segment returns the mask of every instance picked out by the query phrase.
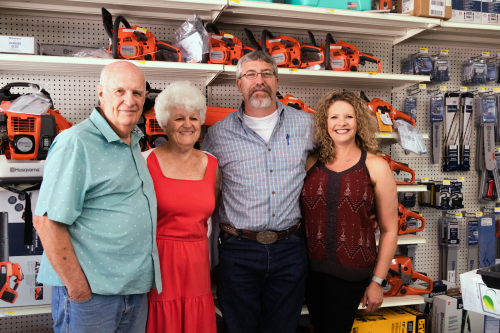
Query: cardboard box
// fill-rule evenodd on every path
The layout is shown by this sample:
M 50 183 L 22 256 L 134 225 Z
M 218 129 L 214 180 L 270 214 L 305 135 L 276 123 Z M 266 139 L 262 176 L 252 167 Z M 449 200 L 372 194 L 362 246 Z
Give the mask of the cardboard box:
M 500 5 L 500 1 L 494 0 L 482 0 L 482 8 L 481 23 L 484 24 L 492 24 L 496 25 L 499 24 Z
M 415 321 L 414 332 L 417 333 L 426 333 L 428 329 L 428 315 L 420 311 L 414 309 L 408 306 L 400 306 L 395 308 L 399 309 L 398 310 L 406 312 L 415 316 Z
M 460 332 L 461 328 L 462 318 L 462 303 L 461 299 L 444 295 L 434 296 L 433 305 L 433 316 L 432 333 L 453 333 Z
M 416 316 L 415 315 L 396 308 L 382 308 L 377 311 L 372 313 L 367 313 L 362 310 L 358 310 L 355 319 L 351 333 L 385 333 L 389 332 L 394 333 L 418 333 L 415 329 Z
M 40 45 L 34 37 L 14 36 L 0 36 L 0 53 L 22 54 L 33 55 L 40 55 L 41 53 Z
M 464 309 L 470 311 L 472 311 L 489 316 L 492 316 L 496 318 L 500 318 L 500 290 L 489 288 L 486 285 L 483 281 L 481 275 L 477 274 L 477 270 L 473 270 L 460 275 L 461 287 L 462 292 Z
M 458 22 L 481 23 L 482 19 L 482 2 L 479 0 L 452 0 L 452 17 L 450 21 Z
M 397 4 L 398 13 L 408 14 L 414 16 L 435 18 L 448 19 L 452 19 L 452 0 L 398 0 Z

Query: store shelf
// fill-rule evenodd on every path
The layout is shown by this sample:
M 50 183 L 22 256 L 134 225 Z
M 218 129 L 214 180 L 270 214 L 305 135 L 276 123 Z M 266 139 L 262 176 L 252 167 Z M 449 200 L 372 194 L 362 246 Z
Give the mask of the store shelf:
M 99 77 L 101 71 L 103 67 L 117 60 L 111 59 L 82 58 L 70 57 L 43 56 L 29 55 L 0 54 L 0 71 L 28 74 L 63 75 L 73 75 L 76 73 L 81 76 Z M 208 85 L 224 70 L 222 65 L 190 63 L 162 62 L 143 61 L 131 61 L 138 66 L 145 75 L 147 79 L 157 79 L 180 78 L 195 81 L 203 80 Z
M 101 16 L 101 7 L 105 7 L 115 17 L 122 14 L 125 18 L 136 17 L 151 19 L 171 20 L 184 21 L 192 14 L 196 14 L 202 18 L 205 22 L 216 20 L 222 11 L 227 5 L 227 0 L 145 0 L 141 1 L 129 0 L 106 0 L 102 1 L 92 0 L 14 0 L 10 1 L 0 1 L 0 7 L 3 13 L 12 13 L 30 16 L 31 13 L 37 13 L 36 17 L 45 16 L 60 16 L 61 13 L 66 18 L 76 15 L 94 15 Z
M 496 25 L 452 22 L 442 20 L 439 26 L 433 27 L 415 36 L 406 42 L 416 42 L 430 44 L 451 45 L 471 47 L 479 47 L 483 46 L 488 49 L 500 47 L 500 41 L 498 37 L 500 34 L 500 26 Z
M 439 25 L 441 20 L 394 14 L 370 13 L 350 10 L 328 9 L 318 7 L 278 4 L 255 1 L 247 1 L 229 0 L 229 4 L 220 17 L 218 21 L 229 24 L 236 24 L 250 27 L 254 26 L 272 28 L 282 28 L 288 30 L 308 30 L 322 32 L 330 32 L 336 35 L 367 39 L 388 40 L 396 44 L 421 32 L 426 29 Z
M 410 234 L 406 234 L 404 235 L 400 235 L 398 236 L 397 245 L 401 245 L 420 244 L 424 244 L 426 243 L 426 239 L 424 237 Z M 379 239 L 377 237 L 376 242 L 377 247 L 379 243 Z
M 423 192 L 427 190 L 427 186 L 425 185 L 397 185 L 397 192 Z
M 352 72 L 329 71 L 323 70 L 292 69 L 284 68 L 279 68 L 278 72 L 280 85 L 294 85 L 319 87 L 338 86 L 342 86 L 342 88 L 359 90 L 366 89 L 372 89 L 376 87 L 381 90 L 388 90 L 395 92 L 420 82 L 430 81 L 430 76 L 393 74 Z M 215 83 L 226 83 L 235 81 L 236 66 L 224 66 L 224 72 L 216 78 Z
M 51 313 L 51 305 L 40 305 L 38 306 L 28 306 L 16 307 L 4 308 L 0 308 L 0 318 L 6 316 L 21 316 L 41 314 Z
M 381 143 L 388 144 L 392 144 L 397 143 L 398 134 L 395 132 L 380 132 L 376 133 L 376 135 L 377 139 L 378 138 Z M 430 138 L 429 133 L 422 133 L 423 140 L 424 139 L 428 139 Z

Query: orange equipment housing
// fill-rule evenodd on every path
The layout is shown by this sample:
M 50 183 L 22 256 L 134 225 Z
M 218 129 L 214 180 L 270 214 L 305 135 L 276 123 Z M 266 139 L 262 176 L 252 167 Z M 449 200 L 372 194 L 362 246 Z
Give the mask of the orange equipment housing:
M 368 106 L 371 110 L 374 115 L 378 112 L 385 113 L 389 113 L 389 116 L 393 122 L 395 119 L 402 119 L 412 124 L 413 127 L 415 127 L 415 120 L 410 116 L 396 109 L 389 103 L 385 102 L 379 98 L 375 98 L 370 102 L 366 95 L 365 95 L 363 91 L 360 93 L 360 97 L 365 100 Z
M 292 95 L 288 94 L 283 97 L 281 94 L 277 93 L 278 101 L 285 105 L 290 106 L 296 109 L 301 110 L 308 113 L 314 113 L 314 109 L 308 106 L 301 100 L 297 98 Z
M 324 51 L 325 57 L 325 66 L 327 70 L 341 71 L 368 72 L 366 71 L 360 71 L 359 68 L 360 65 L 364 66 L 367 61 L 375 63 L 378 65 L 377 73 L 381 73 L 381 61 L 372 55 L 367 53 L 361 53 L 358 48 L 353 45 L 343 41 L 335 42 L 331 34 L 327 33 L 325 45 L 321 45 L 320 48 Z
M 211 52 L 209 54 L 209 58 L 208 63 L 213 64 L 233 65 L 236 66 L 239 60 L 246 54 L 256 50 L 242 44 L 241 40 L 235 36 L 224 31 L 221 33 L 213 23 L 207 23 L 206 28 L 207 32 L 212 32 L 214 33 L 209 35 L 212 48 Z
M 136 25 L 132 27 L 123 16 L 119 16 L 113 21 L 111 13 L 102 7 L 102 17 L 105 30 L 111 40 L 111 44 L 108 49 L 108 52 L 113 54 L 114 59 L 144 60 L 161 61 L 167 61 L 182 62 L 181 51 L 177 48 L 166 42 L 158 40 L 152 33 Z M 121 22 L 126 28 L 119 28 Z
M 311 45 L 301 45 L 301 63 L 300 68 L 306 68 L 311 66 L 323 64 L 325 62 L 325 58 L 324 49 L 318 46 L 314 37 L 311 31 L 308 31 L 308 35 L 311 43 Z
M 433 285 L 433 281 L 425 275 L 417 272 L 413 270 L 411 260 L 409 257 L 399 256 L 395 256 L 392 261 L 386 279 L 390 288 L 389 290 L 384 292 L 384 297 L 415 295 L 428 294 L 432 291 Z M 428 282 L 429 286 L 425 289 L 410 287 L 410 281 L 413 279 L 417 279 Z
M 398 220 L 399 224 L 398 231 L 398 235 L 406 234 L 410 233 L 419 232 L 423 231 L 425 227 L 425 220 L 423 217 L 416 213 L 405 208 L 402 204 L 398 204 Z M 419 228 L 414 229 L 408 228 L 407 222 L 411 219 L 412 218 L 422 221 L 421 222 L 421 227 Z
M 406 165 L 395 161 L 391 159 L 391 157 L 385 154 L 380 151 L 377 151 L 377 155 L 381 157 L 386 160 L 390 167 L 391 171 L 396 171 L 399 175 L 399 171 L 403 171 L 411 174 L 412 178 L 410 182 L 406 182 L 396 181 L 397 186 L 398 185 L 410 185 L 414 183 L 415 179 L 415 172 L 410 168 Z
M 12 263 L 8 261 L 4 262 L 0 262 L 0 299 L 10 303 L 14 303 L 17 299 L 18 295 L 16 291 L 20 283 L 24 278 L 21 267 L 18 263 Z M 10 280 L 13 276 L 15 284 L 13 288 L 10 287 Z

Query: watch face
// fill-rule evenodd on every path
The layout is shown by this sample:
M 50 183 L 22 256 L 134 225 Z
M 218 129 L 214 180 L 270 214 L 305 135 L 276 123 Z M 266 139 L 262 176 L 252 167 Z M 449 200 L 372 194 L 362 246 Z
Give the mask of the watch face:
M 386 287 L 387 285 L 387 280 L 384 279 L 381 284 L 382 287 Z

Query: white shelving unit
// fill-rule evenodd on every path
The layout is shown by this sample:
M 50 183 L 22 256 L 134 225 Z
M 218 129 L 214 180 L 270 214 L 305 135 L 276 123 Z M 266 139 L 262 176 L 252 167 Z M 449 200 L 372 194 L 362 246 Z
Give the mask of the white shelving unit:
M 397 245 L 402 245 L 419 244 L 423 244 L 427 243 L 425 237 L 410 234 L 406 234 L 404 235 L 400 235 L 398 236 Z M 379 241 L 379 239 L 376 239 L 376 244 L 378 247 Z
M 397 192 L 422 192 L 427 190 L 427 186 L 425 185 L 397 185 Z
M 30 315 L 43 314 L 51 313 L 51 306 L 49 305 L 42 305 L 38 306 L 28 306 L 18 307 L 4 308 L 0 308 L 0 318 L 5 317 Z
M 380 143 L 389 144 L 397 143 L 398 134 L 395 132 L 378 132 L 377 134 L 376 132 L 376 137 L 382 142 Z M 423 140 L 424 139 L 428 139 L 430 138 L 429 133 L 422 133 Z
M 440 25 L 440 19 L 422 18 L 405 15 L 391 14 L 371 13 L 347 10 L 331 9 L 316 7 L 291 5 L 268 3 L 255 1 L 229 0 L 229 5 L 222 13 L 218 21 L 228 24 L 236 24 L 244 26 L 250 26 L 283 28 L 287 31 L 294 30 L 308 30 L 322 32 L 330 32 L 356 38 L 384 40 L 388 40 L 396 44 L 425 30 Z

